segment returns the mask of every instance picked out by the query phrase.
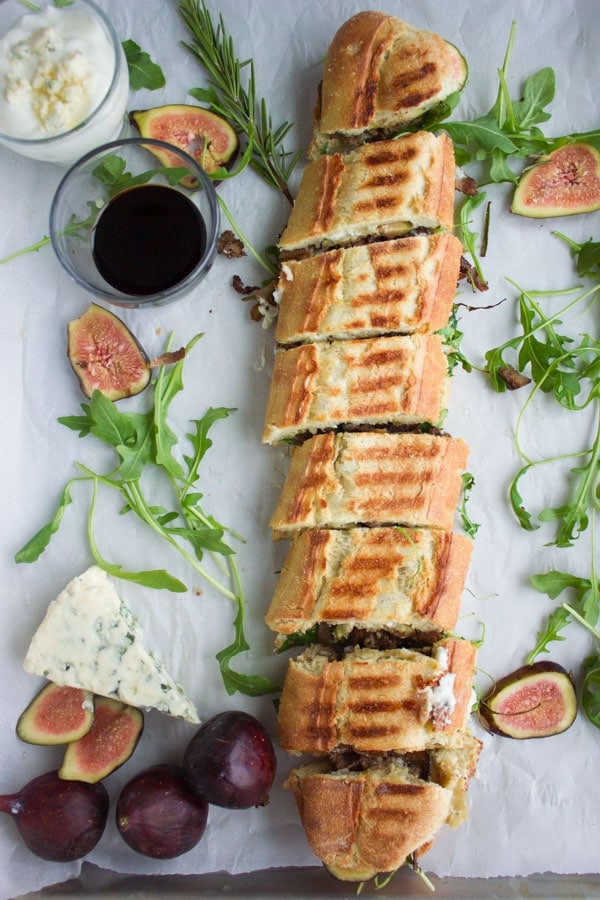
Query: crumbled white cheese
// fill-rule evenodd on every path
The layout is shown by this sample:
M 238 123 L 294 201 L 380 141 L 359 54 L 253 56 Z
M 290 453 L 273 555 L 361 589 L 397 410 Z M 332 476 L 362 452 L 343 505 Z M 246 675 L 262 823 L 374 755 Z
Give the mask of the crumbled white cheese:
M 110 86 L 116 63 L 115 54 L 106 34 L 94 16 L 68 6 L 57 8 L 49 5 L 46 9 L 24 16 L 0 39 L 0 131 L 18 137 L 35 139 L 54 136 L 71 130 L 84 121 L 103 99 Z
M 448 672 L 449 658 L 447 648 L 443 646 L 437 646 L 435 654 L 435 658 L 443 673 L 436 684 L 426 689 L 429 703 L 431 720 L 439 727 L 449 723 L 456 706 L 456 698 L 454 693 L 455 677 L 453 673 Z

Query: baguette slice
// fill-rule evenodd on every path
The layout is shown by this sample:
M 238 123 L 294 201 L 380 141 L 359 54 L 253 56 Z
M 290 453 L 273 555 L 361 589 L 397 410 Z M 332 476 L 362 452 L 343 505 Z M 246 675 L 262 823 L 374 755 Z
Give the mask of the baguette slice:
M 296 200 L 279 243 L 283 258 L 334 246 L 346 246 L 369 238 L 402 236 L 416 228 L 453 230 L 455 165 L 453 143 L 445 133 L 438 135 L 421 131 L 392 140 L 365 145 L 346 155 L 321 156 L 308 164 L 303 173 Z
M 279 308 L 275 336 L 278 342 L 285 345 L 332 338 L 336 339 L 374 337 L 392 333 L 410 334 L 419 331 L 436 331 L 444 327 L 449 320 L 456 291 L 463 248 L 461 242 L 449 232 L 430 235 L 421 235 L 333 250 L 300 260 L 291 260 L 283 264 L 276 293 Z
M 466 791 L 477 764 L 481 743 L 468 732 L 458 735 L 452 747 L 427 751 L 429 778 L 419 776 L 410 765 L 410 757 L 392 756 L 373 759 L 362 771 L 349 767 L 336 770 L 325 760 L 311 763 L 292 770 L 284 785 L 293 792 L 308 842 L 313 852 L 337 878 L 352 881 L 365 881 L 380 873 L 393 871 L 403 865 L 410 854 L 425 853 L 445 824 L 455 827 L 465 820 L 467 813 Z
M 358 139 L 372 139 L 396 131 L 417 120 L 427 111 L 438 105 L 452 93 L 460 91 L 466 82 L 468 74 L 466 62 L 456 47 L 433 32 L 416 29 L 395 17 L 375 11 L 363 11 L 353 16 L 340 27 L 329 46 L 325 61 L 322 83 L 315 112 L 314 133 L 309 152 L 312 157 L 345 149 Z
M 430 529 L 374 528 L 310 529 L 295 536 L 288 550 L 273 597 L 265 618 L 268 627 L 282 636 L 308 631 L 321 622 L 346 633 L 355 627 L 379 630 L 394 626 L 394 630 L 419 631 L 452 630 L 456 626 L 462 593 L 472 553 L 472 541 L 464 535 Z
M 411 336 L 388 336 L 368 339 L 317 343 L 281 350 L 276 354 L 262 438 L 264 443 L 272 444 L 317 431 L 356 426 L 438 424 L 445 406 L 449 385 L 447 360 L 441 340 L 437 335 L 415 335 Z
M 476 651 L 470 641 L 448 638 L 433 644 L 430 654 L 407 649 L 384 650 L 354 649 L 339 659 L 325 648 L 313 645 L 289 662 L 278 710 L 278 736 L 281 747 L 287 752 L 321 754 L 347 747 L 361 753 L 379 753 L 391 751 L 417 751 L 446 743 L 449 735 L 465 729 L 470 710 Z
M 390 433 L 382 431 L 356 433 L 318 434 L 293 449 L 289 471 L 270 522 L 275 539 L 293 536 L 296 532 L 309 528 L 333 527 L 340 528 L 358 525 L 388 525 L 423 526 L 451 530 L 461 490 L 461 475 L 467 463 L 468 447 L 462 439 L 423 433 Z

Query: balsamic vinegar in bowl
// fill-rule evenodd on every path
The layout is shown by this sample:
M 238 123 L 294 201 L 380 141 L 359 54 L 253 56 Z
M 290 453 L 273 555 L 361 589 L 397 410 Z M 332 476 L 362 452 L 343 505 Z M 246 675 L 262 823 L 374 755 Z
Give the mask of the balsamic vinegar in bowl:
M 149 184 L 133 187 L 113 197 L 101 214 L 95 227 L 93 239 L 93 259 L 102 277 L 117 290 L 134 296 L 148 296 L 167 290 L 182 281 L 191 273 L 202 258 L 206 247 L 206 227 L 200 211 L 188 197 L 179 191 L 166 185 Z
M 118 306 L 130 308 L 161 305 L 188 294 L 198 286 L 214 262 L 219 225 L 219 211 L 215 189 L 208 175 L 192 157 L 172 145 L 153 139 L 129 138 L 107 144 L 87 154 L 68 170 L 57 188 L 50 211 L 50 238 L 59 262 L 75 282 L 96 296 Z M 168 153 L 169 166 L 157 165 L 156 153 Z

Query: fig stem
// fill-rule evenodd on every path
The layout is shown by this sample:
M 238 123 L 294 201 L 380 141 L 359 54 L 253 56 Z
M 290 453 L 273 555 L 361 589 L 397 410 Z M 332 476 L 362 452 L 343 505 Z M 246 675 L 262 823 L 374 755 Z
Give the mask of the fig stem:
M 0 795 L 0 812 L 2 812 L 12 816 L 18 814 L 18 810 L 19 794 L 8 794 L 6 795 Z

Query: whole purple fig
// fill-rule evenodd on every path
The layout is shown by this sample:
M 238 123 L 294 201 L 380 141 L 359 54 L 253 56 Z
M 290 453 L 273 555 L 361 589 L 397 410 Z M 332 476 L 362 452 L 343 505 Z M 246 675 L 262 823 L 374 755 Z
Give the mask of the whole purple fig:
M 0 811 L 10 815 L 28 848 L 36 855 L 44 859 L 59 862 L 66 862 L 83 857 L 95 847 L 103 833 L 106 824 L 109 806 L 108 794 L 102 783 L 90 784 L 59 779 L 57 771 L 51 771 L 35 778 L 15 793 L 0 796 Z
M 157 859 L 170 859 L 186 853 L 196 845 L 204 834 L 208 813 L 208 804 L 205 799 L 194 794 L 184 779 L 182 767 L 168 764 L 159 764 L 146 769 L 135 776 L 124 786 L 117 801 L 116 814 L 117 827 L 125 842 L 138 853 Z

